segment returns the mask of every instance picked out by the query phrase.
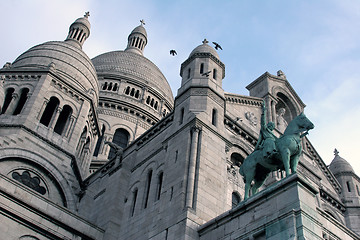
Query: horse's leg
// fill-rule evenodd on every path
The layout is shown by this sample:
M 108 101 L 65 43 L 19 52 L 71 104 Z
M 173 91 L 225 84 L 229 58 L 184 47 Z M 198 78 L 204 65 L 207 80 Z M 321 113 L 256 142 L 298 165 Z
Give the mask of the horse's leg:
M 286 176 L 289 176 L 290 174 L 290 150 L 288 149 L 282 149 L 280 152 L 281 159 L 283 163 L 285 172 L 286 172 Z
M 251 169 L 248 169 L 247 174 L 246 172 L 245 183 L 245 193 L 244 200 L 246 200 L 249 196 L 250 189 L 251 187 L 252 180 L 254 179 L 255 173 L 255 168 Z
M 299 161 L 300 154 L 295 154 L 297 155 L 293 156 L 290 162 L 291 171 L 292 173 L 296 173 L 297 166 Z
M 262 175 L 261 179 L 255 179 L 254 184 L 252 187 L 252 195 L 256 194 L 257 190 L 262 186 L 267 177 L 268 177 L 269 173 L 263 173 L 263 177 Z

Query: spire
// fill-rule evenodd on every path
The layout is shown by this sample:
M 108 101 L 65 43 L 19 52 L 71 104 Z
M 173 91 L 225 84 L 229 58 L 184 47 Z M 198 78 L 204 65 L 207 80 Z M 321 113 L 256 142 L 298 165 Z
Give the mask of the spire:
M 134 29 L 130 34 L 128 38 L 128 44 L 126 49 L 124 50 L 127 51 L 137 53 L 143 55 L 143 51 L 147 43 L 147 35 L 146 31 L 144 27 L 145 23 L 145 22 L 142 18 L 140 21 L 141 24 Z
M 86 39 L 89 37 L 90 33 L 90 23 L 88 19 L 89 15 L 90 16 L 89 12 L 86 12 L 84 16 L 84 17 L 79 18 L 73 23 L 71 25 L 69 29 L 69 33 L 65 41 L 66 41 L 72 44 L 81 48 Z

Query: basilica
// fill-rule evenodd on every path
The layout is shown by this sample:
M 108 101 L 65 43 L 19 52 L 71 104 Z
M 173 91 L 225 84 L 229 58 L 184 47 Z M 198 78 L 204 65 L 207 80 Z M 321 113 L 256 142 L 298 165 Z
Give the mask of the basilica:
M 290 173 L 278 168 L 266 175 L 258 192 L 250 192 L 249 198 L 245 193 L 244 163 L 252 152 L 259 147 L 258 141 L 263 124 L 272 122 L 274 139 L 285 135 L 289 126 L 304 111 L 305 105 L 281 69 L 275 74 L 266 72 L 247 85 L 248 95 L 224 92 L 222 82 L 225 77 L 225 66 L 218 53 L 206 39 L 198 44 L 180 66 L 181 84 L 175 97 L 167 80 L 158 67 L 143 54 L 149 39 L 143 22 L 128 35 L 128 43 L 124 50 L 113 50 L 90 59 L 81 48 L 90 34 L 89 13 L 71 23 L 64 41 L 50 41 L 34 46 L 0 68 L 0 221 L 1 239 L 41 240 L 46 239 L 143 240 L 205 240 L 318 239 L 337 240 L 360 239 L 360 180 L 349 163 L 335 149 L 333 161 L 328 167 L 304 133 L 297 143 L 298 159 L 297 168 Z M 265 166 L 254 163 L 259 172 Z

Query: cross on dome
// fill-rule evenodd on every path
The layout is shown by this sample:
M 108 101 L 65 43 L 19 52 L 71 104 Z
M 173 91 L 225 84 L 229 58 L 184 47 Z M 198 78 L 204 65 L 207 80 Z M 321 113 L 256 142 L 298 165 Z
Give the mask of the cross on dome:
M 209 42 L 206 38 L 201 42 L 204 44 L 210 43 Z
M 140 19 L 141 25 L 145 25 L 145 20 L 143 18 L 141 21 Z
M 88 10 L 87 13 L 86 11 L 84 17 L 87 18 L 91 15 L 90 14 Z
M 335 147 L 334 154 L 336 156 L 338 156 L 339 152 Z

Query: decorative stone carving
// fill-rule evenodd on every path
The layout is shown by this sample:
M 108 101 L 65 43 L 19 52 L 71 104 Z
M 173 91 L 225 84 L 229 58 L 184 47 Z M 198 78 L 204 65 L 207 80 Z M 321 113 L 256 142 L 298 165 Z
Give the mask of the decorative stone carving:
M 281 71 L 283 70 L 278 70 L 277 72 L 277 76 L 281 78 L 286 79 L 286 75 Z
M 47 192 L 46 191 L 45 187 L 41 186 L 40 187 L 41 182 L 40 178 L 37 176 L 35 176 L 31 177 L 30 172 L 26 170 L 21 173 L 17 172 L 19 171 L 14 171 L 12 174 L 12 178 L 18 181 L 28 187 L 43 195 Z
M 10 62 L 6 62 L 3 66 L 3 68 L 8 69 L 10 69 L 12 67 L 12 63 Z
M 285 120 L 284 115 L 286 111 L 285 108 L 280 108 L 277 112 L 277 116 L 276 120 L 277 124 L 277 129 L 281 132 L 283 133 L 288 125 L 287 121 Z
M 246 112 L 245 114 L 245 118 L 249 121 L 252 126 L 256 126 L 257 124 L 258 119 L 257 118 L 253 112 Z

